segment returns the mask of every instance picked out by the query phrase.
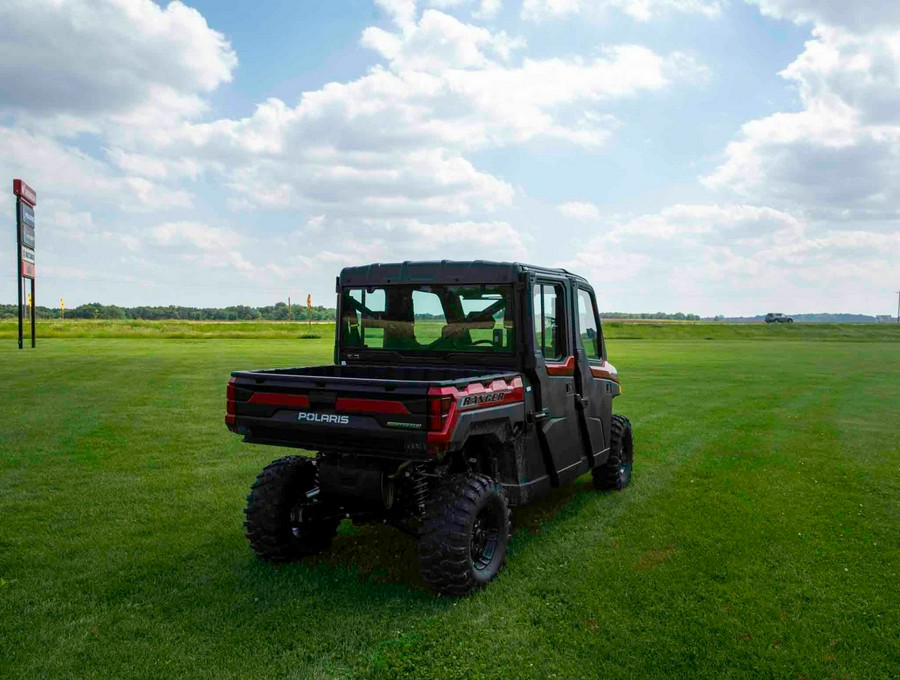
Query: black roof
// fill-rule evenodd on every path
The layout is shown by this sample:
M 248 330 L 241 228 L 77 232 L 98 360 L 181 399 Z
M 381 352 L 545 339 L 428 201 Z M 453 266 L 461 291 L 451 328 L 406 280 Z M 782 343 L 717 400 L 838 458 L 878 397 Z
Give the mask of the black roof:
M 564 269 L 555 269 L 514 262 L 472 261 L 444 261 L 436 261 L 389 263 L 380 263 L 344 268 L 339 276 L 339 284 L 343 286 L 364 286 L 403 283 L 512 283 L 518 280 L 523 272 L 546 274 L 577 279 L 584 282 L 584 279 Z

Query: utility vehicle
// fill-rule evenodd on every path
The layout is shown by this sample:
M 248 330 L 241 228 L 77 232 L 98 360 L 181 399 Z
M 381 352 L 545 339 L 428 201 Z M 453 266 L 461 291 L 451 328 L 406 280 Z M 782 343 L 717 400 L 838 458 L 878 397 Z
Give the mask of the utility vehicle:
M 261 471 L 247 499 L 245 529 L 253 550 L 262 560 L 292 561 L 328 548 L 341 520 L 388 523 L 416 537 L 424 581 L 438 593 L 463 596 L 493 580 L 504 563 L 510 531 L 510 507 L 532 503 L 555 488 L 590 471 L 597 490 L 620 490 L 630 482 L 633 456 L 632 430 L 628 419 L 612 413 L 612 399 L 621 392 L 616 369 L 608 362 L 594 291 L 585 279 L 568 272 L 514 263 L 441 261 L 379 264 L 344 269 L 337 279 L 337 320 L 334 365 L 233 372 L 227 388 L 226 425 L 247 442 L 297 448 L 316 454 L 280 457 Z
M 794 322 L 793 318 L 782 313 L 767 313 L 765 317 L 765 323 L 792 323 Z

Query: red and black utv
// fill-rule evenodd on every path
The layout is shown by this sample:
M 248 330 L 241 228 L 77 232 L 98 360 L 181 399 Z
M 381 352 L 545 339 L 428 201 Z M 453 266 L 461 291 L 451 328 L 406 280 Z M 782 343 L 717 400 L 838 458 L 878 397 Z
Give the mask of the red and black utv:
M 228 386 L 226 424 L 247 442 L 292 447 L 316 453 L 279 458 L 261 471 L 248 498 L 245 527 L 253 551 L 264 560 L 289 562 L 328 548 L 341 520 L 387 522 L 417 537 L 424 578 L 438 593 L 464 595 L 494 579 L 504 562 L 510 530 L 510 507 L 527 504 L 590 470 L 597 490 L 622 489 L 630 482 L 633 456 L 631 425 L 626 418 L 612 413 L 612 399 L 620 393 L 618 376 L 607 355 L 593 289 L 586 280 L 567 271 L 510 263 L 442 261 L 371 265 L 344 269 L 337 280 L 337 320 L 334 365 L 234 372 Z

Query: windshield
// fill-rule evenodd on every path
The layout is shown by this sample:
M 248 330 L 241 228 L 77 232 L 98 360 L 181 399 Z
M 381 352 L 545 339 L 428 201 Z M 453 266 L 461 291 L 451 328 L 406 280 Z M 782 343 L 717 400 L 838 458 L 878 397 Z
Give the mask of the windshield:
M 386 350 L 420 352 L 467 352 L 512 353 L 515 343 L 513 316 L 512 287 L 504 285 L 393 285 L 384 287 L 344 288 L 342 294 L 341 331 L 342 347 L 346 349 Z

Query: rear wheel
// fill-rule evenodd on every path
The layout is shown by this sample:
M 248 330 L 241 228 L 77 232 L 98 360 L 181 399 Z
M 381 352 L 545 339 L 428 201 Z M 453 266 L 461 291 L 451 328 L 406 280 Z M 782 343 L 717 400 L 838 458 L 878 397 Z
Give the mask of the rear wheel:
M 603 491 L 620 490 L 626 487 L 631 481 L 633 460 L 633 443 L 632 428 L 629 420 L 622 415 L 612 415 L 610 452 L 606 463 L 592 471 L 593 482 L 596 489 Z
M 424 581 L 439 593 L 456 596 L 464 596 L 485 585 L 495 578 L 505 562 L 507 545 L 510 533 L 510 513 L 497 483 L 486 475 L 472 474 L 452 477 L 437 490 L 427 505 L 419 547 Z
M 245 527 L 246 535 L 255 554 L 262 559 L 271 562 L 282 562 L 293 561 L 322 551 L 329 547 L 336 533 L 339 519 L 321 517 L 321 505 L 315 500 L 318 490 L 317 472 L 316 465 L 311 459 L 300 456 L 288 456 L 274 461 L 265 467 L 254 482 L 247 500 Z

